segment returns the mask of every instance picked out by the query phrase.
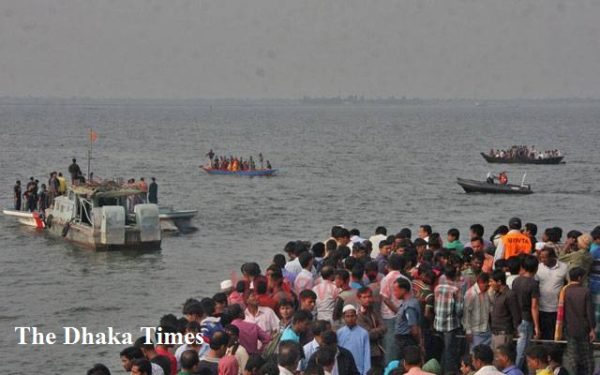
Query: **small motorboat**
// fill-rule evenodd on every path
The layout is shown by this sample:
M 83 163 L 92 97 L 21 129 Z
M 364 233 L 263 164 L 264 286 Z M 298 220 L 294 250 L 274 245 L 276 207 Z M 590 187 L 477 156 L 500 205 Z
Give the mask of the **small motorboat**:
M 198 212 L 197 210 L 175 210 L 171 207 L 160 206 L 159 209 L 159 215 L 161 230 L 169 232 L 174 232 L 189 233 L 196 230 L 197 228 L 193 226 L 191 222 L 192 218 L 196 216 Z
M 37 212 L 21 211 L 4 209 L 3 212 L 4 215 L 16 218 L 18 222 L 24 225 L 33 227 L 39 229 L 44 229 L 46 225 L 44 221 L 43 215 Z
M 464 189 L 466 193 L 482 193 L 505 194 L 532 194 L 533 192 L 531 189 L 530 185 L 498 184 L 492 182 L 472 180 L 468 179 L 457 178 L 457 183 Z
M 565 155 L 542 158 L 533 158 L 525 156 L 507 157 L 498 157 L 488 154 L 481 152 L 482 157 L 489 163 L 519 164 L 532 164 L 553 165 L 560 164 Z
M 231 175 L 236 176 L 259 177 L 269 177 L 275 175 L 278 170 L 276 169 L 260 169 L 248 170 L 232 171 L 220 169 L 215 169 L 205 166 L 200 166 L 203 170 L 209 174 L 214 175 Z

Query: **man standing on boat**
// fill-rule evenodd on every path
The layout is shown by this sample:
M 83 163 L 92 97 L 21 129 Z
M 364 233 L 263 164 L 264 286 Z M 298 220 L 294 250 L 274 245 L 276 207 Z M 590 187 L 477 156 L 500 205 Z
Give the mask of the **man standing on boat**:
M 79 179 L 82 174 L 81 170 L 79 166 L 76 162 L 75 158 L 72 159 L 72 163 L 69 167 L 68 170 L 71 176 L 72 185 L 76 183 L 74 182 Z
M 158 204 L 157 194 L 158 186 L 156 182 L 156 178 L 152 176 L 151 180 L 152 180 L 148 188 L 148 202 L 151 203 Z
M 15 185 L 14 186 L 14 208 L 16 211 L 20 211 L 22 202 L 21 197 L 21 191 L 22 193 L 21 185 L 21 181 L 17 180 Z

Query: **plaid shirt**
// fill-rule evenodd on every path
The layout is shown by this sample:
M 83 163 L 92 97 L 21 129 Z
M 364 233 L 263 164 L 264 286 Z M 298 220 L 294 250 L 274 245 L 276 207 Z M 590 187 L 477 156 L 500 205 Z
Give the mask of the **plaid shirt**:
M 462 292 L 460 288 L 444 280 L 444 281 L 437 286 L 434 291 L 434 306 L 435 316 L 433 325 L 434 330 L 441 332 L 448 332 L 460 328 L 460 318 L 462 314 L 463 302 Z

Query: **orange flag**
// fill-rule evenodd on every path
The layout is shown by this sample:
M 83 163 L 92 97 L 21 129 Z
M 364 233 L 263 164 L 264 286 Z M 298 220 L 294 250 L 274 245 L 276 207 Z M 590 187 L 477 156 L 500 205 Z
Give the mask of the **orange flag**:
M 97 133 L 92 130 L 90 130 L 90 136 L 89 134 L 90 140 L 90 142 L 95 142 L 97 139 Z

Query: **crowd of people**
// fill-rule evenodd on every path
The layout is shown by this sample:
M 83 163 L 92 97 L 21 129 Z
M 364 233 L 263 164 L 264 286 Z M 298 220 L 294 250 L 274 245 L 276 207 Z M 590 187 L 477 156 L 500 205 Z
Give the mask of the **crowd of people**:
M 557 157 L 561 156 L 561 153 L 559 149 L 540 151 L 535 149 L 534 145 L 530 146 L 524 145 L 514 145 L 507 150 L 491 149 L 489 155 L 497 158 L 516 159 L 528 158 L 529 159 L 545 159 Z
M 13 200 L 14 210 L 19 211 L 39 212 L 43 213 L 46 209 L 52 206 L 55 198 L 66 193 L 67 189 L 67 181 L 61 172 L 52 171 L 49 175 L 47 184 L 43 183 L 31 176 L 24 190 L 20 180 L 17 180 L 13 188 Z M 125 186 L 141 190 L 144 194 L 132 196 L 128 201 L 128 207 L 132 212 L 134 204 L 145 203 L 158 203 L 158 185 L 155 177 L 151 177 L 151 182 L 148 186 L 143 177 L 138 182 L 133 178 L 129 179 Z M 72 159 L 72 163 L 68 168 L 72 185 L 80 185 L 86 183 L 76 159 Z M 97 184 L 103 181 L 93 178 L 93 173 L 90 173 L 90 180 L 86 182 L 89 184 Z
M 203 337 L 201 341 L 176 347 L 145 337 L 120 352 L 123 368 L 133 374 L 212 374 L 216 375 L 263 374 L 361 374 L 503 374 L 518 375 L 523 373 L 589 375 L 594 373 L 593 346 L 596 336 L 596 319 L 600 314 L 600 225 L 587 233 L 574 230 L 568 232 L 563 243 L 563 230 L 557 227 L 547 228 L 537 241 L 537 225 L 530 223 L 522 224 L 520 218 L 511 218 L 506 226 L 500 226 L 487 240 L 482 224 L 471 224 L 466 242 L 457 228 L 448 229 L 445 240 L 428 225 L 420 225 L 416 239 L 407 227 L 390 236 L 385 227 L 378 227 L 369 239 L 362 238 L 359 230 L 333 226 L 330 239 L 312 244 L 304 241 L 290 241 L 265 269 L 255 262 L 243 263 L 239 279 L 223 280 L 219 293 L 200 299 L 191 298 L 183 303 L 180 318 L 170 313 L 159 319 L 160 332 Z M 109 374 L 109 370 L 99 363 L 87 373 L 92 375 Z
M 216 156 L 212 149 L 206 154 L 210 161 L 210 166 L 212 169 L 232 171 L 240 171 L 257 170 L 257 166 L 252 156 L 245 160 L 243 157 L 225 156 Z M 262 153 L 258 154 L 260 169 L 272 169 L 272 166 L 269 160 L 264 160 Z

